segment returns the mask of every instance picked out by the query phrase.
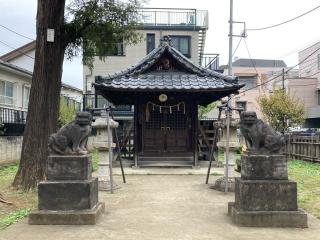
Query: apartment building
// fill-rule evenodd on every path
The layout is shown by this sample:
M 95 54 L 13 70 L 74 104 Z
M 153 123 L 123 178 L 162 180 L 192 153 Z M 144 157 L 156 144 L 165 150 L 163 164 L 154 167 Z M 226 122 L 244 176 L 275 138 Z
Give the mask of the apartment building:
M 240 94 L 235 97 L 235 103 L 236 107 L 240 107 L 248 111 L 256 111 L 259 118 L 262 118 L 262 114 L 260 110 L 257 102 L 257 98 L 263 94 L 268 93 L 268 90 L 266 86 L 260 84 L 264 84 L 270 77 L 270 73 L 277 72 L 281 71 L 284 67 L 285 70 L 287 66 L 283 60 L 257 59 L 251 59 L 239 58 L 234 61 L 232 65 L 233 69 L 233 75 L 238 77 L 239 81 L 239 84 L 245 84 L 245 86 L 240 90 Z M 227 74 L 227 68 L 223 71 Z
M 124 42 L 119 42 L 114 53 L 106 57 L 104 61 L 99 59 L 99 57 L 95 57 L 92 71 L 85 65 L 83 69 L 83 87 L 85 95 L 85 105 L 88 107 L 102 107 L 106 102 L 102 97 L 94 95 L 94 90 L 92 86 L 96 76 L 106 76 L 130 67 L 136 64 L 160 44 L 160 39 L 164 36 L 170 36 L 173 47 L 180 51 L 181 53 L 194 63 L 214 70 L 218 69 L 219 63 L 219 56 L 216 54 L 205 54 L 204 50 L 206 35 L 206 31 L 209 29 L 208 22 L 209 15 L 207 10 L 203 10 L 176 8 L 140 8 L 139 13 L 141 26 L 137 30 L 142 36 L 142 41 L 134 45 L 129 45 Z

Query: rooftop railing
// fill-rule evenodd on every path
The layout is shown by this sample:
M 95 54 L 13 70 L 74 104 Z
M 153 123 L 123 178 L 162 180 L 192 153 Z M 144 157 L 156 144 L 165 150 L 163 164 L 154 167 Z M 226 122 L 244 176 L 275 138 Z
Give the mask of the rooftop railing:
M 154 26 L 173 27 L 186 28 L 191 27 L 195 27 L 204 29 L 208 29 L 208 11 L 206 10 L 187 9 L 175 8 L 141 8 L 138 10 L 139 16 L 139 22 L 144 26 Z
M 219 64 L 219 54 L 211 53 L 213 54 L 201 54 L 200 57 L 200 65 L 205 68 L 207 68 L 213 70 L 218 70 L 220 65 Z

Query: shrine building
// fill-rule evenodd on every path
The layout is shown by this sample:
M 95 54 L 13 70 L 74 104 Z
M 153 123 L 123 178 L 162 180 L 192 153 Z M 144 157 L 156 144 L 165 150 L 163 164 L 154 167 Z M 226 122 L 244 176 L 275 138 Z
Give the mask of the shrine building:
M 134 105 L 134 166 L 198 166 L 198 159 L 197 143 L 198 139 L 198 105 L 204 106 L 231 94 L 237 94 L 242 85 L 238 84 L 237 78 L 219 73 L 196 65 L 172 46 L 170 37 L 164 35 L 159 46 L 152 51 L 137 64 L 132 67 L 112 75 L 96 77 L 94 85 L 96 93 L 102 96 L 115 105 Z

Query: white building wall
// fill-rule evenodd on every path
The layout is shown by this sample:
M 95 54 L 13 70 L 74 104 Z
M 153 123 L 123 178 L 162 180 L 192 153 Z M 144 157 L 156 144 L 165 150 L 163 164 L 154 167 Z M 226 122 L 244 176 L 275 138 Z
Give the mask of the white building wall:
M 81 108 L 82 110 L 82 103 L 83 93 L 76 90 L 74 90 L 70 88 L 68 88 L 62 87 L 61 90 L 61 95 L 64 96 L 65 96 L 71 99 L 76 101 L 76 102 L 80 103 Z
M 194 63 L 198 64 L 198 31 L 189 31 L 167 30 L 139 30 L 138 32 L 142 34 L 143 40 L 137 44 L 133 45 L 126 45 L 124 50 L 125 52 L 125 56 L 107 56 L 104 61 L 95 56 L 94 67 L 91 72 L 87 66 L 84 66 L 83 70 L 84 88 L 83 86 L 84 92 L 91 91 L 91 84 L 94 80 L 95 76 L 103 76 L 117 72 L 123 70 L 136 64 L 147 55 L 147 50 L 146 37 L 148 33 L 155 33 L 155 47 L 158 47 L 161 37 L 167 35 L 177 35 L 190 36 L 191 38 L 190 44 L 191 52 L 191 59 Z
M 20 56 L 9 61 L 8 62 L 14 65 L 18 66 L 31 72 L 33 72 L 34 62 L 35 54 L 35 50 L 32 50 Z
M 0 69 L 0 80 L 2 81 L 6 81 L 14 84 L 13 93 L 13 105 L 10 105 L 0 104 L 1 107 L 5 107 L 12 108 L 18 110 L 26 110 L 28 109 L 24 107 L 23 97 L 24 93 L 23 90 L 25 86 L 31 87 L 31 76 L 16 74 L 6 70 Z

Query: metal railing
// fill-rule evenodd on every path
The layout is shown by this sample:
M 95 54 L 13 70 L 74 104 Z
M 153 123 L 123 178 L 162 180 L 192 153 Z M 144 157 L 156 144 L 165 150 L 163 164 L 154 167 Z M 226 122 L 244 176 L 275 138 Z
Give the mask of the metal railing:
M 219 54 L 201 54 L 200 59 L 200 65 L 205 68 L 207 68 L 213 70 L 218 70 L 219 68 Z
M 208 11 L 206 10 L 187 9 L 179 8 L 140 8 L 138 11 L 138 22 L 145 26 L 161 26 L 188 27 L 198 27 L 208 29 Z
M 0 107 L 0 124 L 10 123 L 19 124 L 24 124 L 26 123 L 27 111 L 24 111 L 12 109 L 8 108 Z
M 93 108 L 102 108 L 105 106 L 113 106 L 113 104 L 112 104 L 100 95 L 92 94 L 84 94 L 83 97 L 83 110 L 86 111 L 87 111 Z M 129 105 L 117 105 L 113 111 L 115 115 L 133 115 L 133 106 Z

